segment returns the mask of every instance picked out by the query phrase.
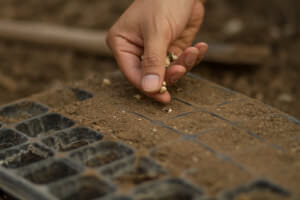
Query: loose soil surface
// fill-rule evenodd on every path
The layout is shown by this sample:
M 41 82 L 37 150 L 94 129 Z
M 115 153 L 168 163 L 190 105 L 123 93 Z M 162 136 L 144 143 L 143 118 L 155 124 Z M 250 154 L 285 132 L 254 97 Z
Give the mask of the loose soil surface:
M 209 0 L 207 4 L 207 15 L 201 31 L 198 36 L 198 41 L 253 44 L 266 45 L 272 48 L 273 54 L 267 61 L 260 66 L 226 66 L 218 64 L 202 64 L 193 71 L 206 78 L 255 98 L 300 118 L 300 105 L 298 100 L 300 96 L 299 80 L 300 74 L 300 60 L 298 54 L 300 48 L 299 27 L 299 13 L 297 9 L 300 3 L 296 0 L 280 1 L 267 0 L 265 1 L 255 0 L 249 3 L 225 0 Z M 59 87 L 65 82 L 85 79 L 95 74 L 101 74 L 117 70 L 116 65 L 113 60 L 80 54 L 66 49 L 59 49 L 5 41 L 0 41 L 0 86 L 1 90 L 0 97 L 0 104 L 4 104 L 19 98 L 48 89 Z M 72 27 L 95 29 L 108 29 L 132 1 L 126 0 L 113 2 L 108 0 L 99 1 L 95 0 L 64 0 L 48 0 L 41 2 L 37 0 L 30 0 L 21 3 L 16 0 L 8 0 L 0 3 L 0 18 L 33 21 L 64 25 Z
M 280 111 L 267 106 L 258 101 L 250 99 L 245 96 L 223 89 L 204 80 L 188 77 L 181 81 L 173 88 L 176 99 L 167 107 L 172 108 L 172 112 L 168 113 L 163 105 L 158 104 L 143 96 L 140 100 L 134 98 L 138 91 L 125 81 L 119 73 L 104 77 L 111 79 L 112 85 L 102 85 L 103 77 L 98 75 L 88 80 L 71 86 L 89 91 L 94 94 L 93 98 L 81 102 L 75 99 L 73 94 L 68 92 L 69 89 L 61 89 L 34 95 L 31 99 L 53 107 L 51 111 L 60 113 L 75 120 L 81 125 L 90 127 L 104 134 L 104 140 L 120 141 L 134 148 L 138 157 L 150 156 L 168 171 L 168 176 L 181 176 L 202 187 L 208 196 L 219 196 L 224 192 L 261 178 L 269 180 L 274 184 L 278 184 L 298 195 L 299 179 L 297 171 L 299 170 L 299 143 L 295 143 L 300 136 L 300 126 L 290 121 L 286 115 Z M 121 190 L 126 193 L 136 185 L 150 180 L 137 177 L 125 178 L 120 177 L 116 182 L 121 185 Z M 258 196 L 264 195 L 267 199 L 282 198 L 276 194 L 265 191 L 253 191 L 253 193 L 243 194 L 235 199 L 254 199 Z M 214 93 L 215 95 L 203 98 L 202 93 Z M 187 97 L 186 93 L 193 93 L 193 98 Z
M 80 54 L 66 50 L 2 41 L 0 45 L 0 72 L 5 78 L 0 78 L 0 100 L 1 104 L 42 91 L 46 91 L 29 98 L 51 107 L 51 111 L 60 113 L 76 121 L 79 125 L 83 125 L 103 133 L 105 140 L 121 141 L 135 149 L 138 157 L 150 156 L 154 159 L 173 176 L 185 177 L 190 181 L 201 186 L 208 196 L 221 195 L 223 191 L 232 189 L 262 177 L 291 191 L 299 197 L 299 154 L 300 126 L 290 121 L 288 117 L 279 110 L 268 107 L 260 102 L 221 88 L 206 81 L 187 77 L 170 90 L 177 99 L 167 106 L 159 104 L 143 96 L 140 100 L 134 97 L 139 93 L 116 72 L 117 68 L 112 60 Z M 268 45 L 273 48 L 273 56 L 261 66 L 225 66 L 217 64 L 202 64 L 193 72 L 227 87 L 240 91 L 296 116 L 300 117 L 300 106 L 296 99 L 300 99 L 299 76 L 300 72 L 299 65 L 300 61 L 297 55 L 300 44 L 296 7 L 300 3 L 295 0 L 285 1 L 263 1 L 255 0 L 250 3 L 234 2 L 227 0 L 209 0 L 207 6 L 207 16 L 202 31 L 199 35 L 199 40 Z M 0 2 L 0 17 L 20 20 L 39 21 L 77 27 L 97 29 L 107 29 L 127 6 L 130 1 L 114 2 L 110 1 L 82 0 L 50 0 L 44 1 L 32 0 L 21 3 L 15 0 Z M 243 23 L 243 29 L 233 35 L 223 30 L 233 18 Z M 94 97 L 85 101 L 79 101 L 70 88 L 84 89 L 92 93 Z M 135 185 L 134 178 L 120 180 L 127 190 Z M 102 85 L 103 78 L 110 78 L 112 85 Z M 67 87 L 63 83 L 85 80 L 81 83 L 74 83 Z M 236 198 L 236 199 L 251 198 L 255 193 Z M 173 109 L 171 113 L 165 112 L 169 108 Z

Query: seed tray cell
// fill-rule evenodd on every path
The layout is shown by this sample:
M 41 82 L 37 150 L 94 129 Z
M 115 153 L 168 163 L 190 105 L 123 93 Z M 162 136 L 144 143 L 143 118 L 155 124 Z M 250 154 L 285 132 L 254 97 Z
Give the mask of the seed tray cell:
M 157 181 L 145 184 L 137 188 L 133 193 L 134 198 L 138 200 L 197 200 L 203 196 L 203 194 L 202 190 L 191 184 L 181 179 L 177 178 L 172 178 L 161 181 Z
M 25 143 L 27 141 L 26 137 L 22 135 L 11 129 L 0 129 L 0 150 L 2 150 L 18 145 Z
M 93 97 L 93 96 L 94 95 L 89 92 L 78 88 L 71 88 L 72 91 L 76 97 L 79 101 L 83 101 Z
M 71 154 L 70 156 L 73 160 L 83 164 L 87 167 L 94 168 L 105 166 L 105 165 L 110 164 L 127 157 L 133 154 L 134 152 L 132 149 L 120 143 L 111 141 L 104 141 L 96 145 L 79 150 Z
M 114 186 L 111 184 L 107 182 L 96 177 L 85 176 L 83 177 L 77 177 L 70 180 L 63 181 L 58 184 L 54 185 L 50 188 L 51 193 L 55 195 L 58 199 L 63 200 L 90 200 L 104 197 L 112 193 L 116 190 Z
M 21 169 L 20 174 L 22 176 L 29 181 L 35 184 L 41 184 L 39 185 L 49 184 L 71 176 L 77 175 L 79 171 L 79 170 L 75 169 L 71 164 L 63 161 L 52 160 L 52 161 L 43 163 L 35 166 L 29 166 L 31 167 Z
M 70 151 L 86 145 L 91 144 L 102 139 L 103 139 L 103 135 L 97 132 L 87 128 L 81 127 L 76 127 L 78 128 L 74 128 L 63 131 L 58 133 L 54 136 L 53 137 L 49 137 L 43 140 L 43 143 L 50 147 L 55 149 L 56 150 L 61 152 Z
M 250 196 L 255 193 L 260 193 L 259 196 L 265 195 L 267 195 L 262 193 L 264 192 L 268 192 L 268 197 L 272 198 L 276 196 L 276 199 L 283 199 L 283 200 L 288 198 L 291 196 L 290 192 L 278 185 L 272 183 L 266 180 L 257 180 L 247 185 L 243 185 L 238 187 L 237 188 L 230 191 L 225 192 L 221 197 L 220 200 L 233 200 L 237 199 L 242 198 L 248 199 L 247 195 Z
M 147 157 L 143 157 L 139 158 L 132 157 L 123 161 L 117 162 L 111 165 L 102 168 L 100 171 L 103 176 L 116 180 L 131 182 L 135 184 L 140 184 L 149 181 L 157 179 L 162 176 L 167 174 L 167 171 L 165 170 L 153 160 Z
M 49 114 L 47 114 L 40 117 L 36 118 L 17 124 L 16 127 L 17 130 L 31 137 L 44 136 L 48 136 L 53 134 L 54 132 L 72 127 L 75 123 L 74 121 L 63 116 L 59 114 L 53 113 Z
M 28 144 L 19 148 L 11 149 L 4 151 L 0 153 L 0 166 L 13 169 L 23 167 L 48 158 L 54 155 L 51 151 L 44 148 L 37 144 Z
M 44 114 L 44 113 L 48 112 L 48 107 L 45 106 L 41 104 L 29 101 L 23 101 L 14 104 L 8 105 L 5 106 L 0 108 L 0 121 L 2 121 L 9 124 L 10 123 L 16 123 L 33 117 Z

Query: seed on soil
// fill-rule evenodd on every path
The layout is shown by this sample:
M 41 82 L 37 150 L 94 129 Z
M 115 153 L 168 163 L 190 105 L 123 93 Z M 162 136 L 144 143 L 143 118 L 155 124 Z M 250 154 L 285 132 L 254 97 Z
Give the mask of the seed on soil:
M 169 113 L 173 112 L 172 108 L 165 107 L 164 109 L 163 107 L 163 111 L 167 113 Z
M 136 100 L 141 100 L 141 98 L 142 98 L 140 94 L 136 94 L 135 96 L 134 94 L 134 98 L 138 99 Z
M 107 86 L 111 85 L 111 80 L 106 78 L 104 78 L 103 81 L 103 85 L 106 86 Z
M 152 132 L 156 133 L 158 131 L 156 130 L 158 129 L 154 128 L 153 127 Z

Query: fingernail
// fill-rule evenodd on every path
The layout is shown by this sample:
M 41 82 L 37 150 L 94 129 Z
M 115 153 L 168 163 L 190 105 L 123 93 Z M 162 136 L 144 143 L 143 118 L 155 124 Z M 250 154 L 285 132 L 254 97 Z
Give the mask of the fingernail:
M 193 67 L 196 63 L 197 58 L 197 54 L 189 54 L 185 59 L 185 63 L 187 67 Z
M 158 75 L 152 74 L 148 74 L 150 75 L 145 75 L 142 80 L 142 87 L 145 92 L 153 92 L 157 91 L 160 87 L 160 79 Z

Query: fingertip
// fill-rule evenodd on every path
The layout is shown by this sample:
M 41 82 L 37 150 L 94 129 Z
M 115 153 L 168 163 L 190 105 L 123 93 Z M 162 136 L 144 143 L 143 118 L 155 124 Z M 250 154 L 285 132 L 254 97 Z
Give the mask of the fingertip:
M 206 52 L 208 49 L 208 44 L 204 42 L 200 42 L 198 43 L 193 47 L 195 47 L 201 52 L 199 53 Z
M 157 94 L 155 97 L 156 100 L 164 104 L 167 104 L 171 102 L 171 96 L 169 92 L 166 92 L 162 94 Z
M 166 79 L 169 85 L 171 85 L 175 84 L 178 80 L 184 76 L 187 71 L 185 67 L 181 65 L 174 65 L 170 67 L 169 66 L 169 70 L 168 68 Z
M 198 42 L 195 46 L 199 51 L 199 56 L 197 62 L 198 65 L 204 58 L 208 50 L 208 44 L 203 42 L 199 43 Z

